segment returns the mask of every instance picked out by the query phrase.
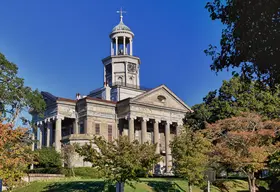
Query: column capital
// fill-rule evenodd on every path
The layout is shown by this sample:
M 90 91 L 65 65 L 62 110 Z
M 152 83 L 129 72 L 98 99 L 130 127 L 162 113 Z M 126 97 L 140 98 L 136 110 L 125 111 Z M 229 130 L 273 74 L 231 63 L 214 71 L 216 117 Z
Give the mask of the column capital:
M 165 122 L 170 125 L 174 122 L 168 120 L 168 121 Z
M 126 121 L 127 120 L 132 120 L 130 119 L 135 120 L 137 119 L 137 117 L 132 115 L 129 115 L 125 116 Z
M 150 120 L 150 119 L 146 117 L 142 117 L 142 121 L 146 121 L 146 122 Z
M 160 123 L 162 121 L 159 119 L 154 119 L 155 124 L 156 123 Z
M 164 122 L 162 122 L 164 125 L 168 125 L 166 124 L 171 125 L 173 122 L 169 120 L 161 120 Z
M 64 116 L 60 115 L 57 115 L 55 118 L 55 120 L 64 120 Z

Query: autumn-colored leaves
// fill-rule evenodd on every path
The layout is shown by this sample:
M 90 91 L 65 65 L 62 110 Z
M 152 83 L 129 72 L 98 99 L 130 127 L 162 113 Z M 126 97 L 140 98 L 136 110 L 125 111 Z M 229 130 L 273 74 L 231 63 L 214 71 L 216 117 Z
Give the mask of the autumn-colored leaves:
M 33 161 L 33 156 L 31 151 L 31 147 L 27 143 L 23 141 L 27 135 L 26 134 L 27 129 L 19 128 L 14 129 L 9 125 L 0 123 L 0 178 L 4 180 L 4 185 L 11 188 L 17 184 L 21 179 L 26 169 Z
M 267 167 L 269 157 L 277 151 L 279 145 L 278 134 L 280 127 L 280 122 L 277 120 L 264 120 L 261 116 L 254 113 L 241 113 L 241 115 L 223 120 L 220 120 L 213 124 L 208 124 L 204 133 L 211 139 L 214 146 L 212 156 L 219 163 L 227 165 L 236 170 L 243 171 L 248 177 L 251 192 L 255 190 L 255 173 Z

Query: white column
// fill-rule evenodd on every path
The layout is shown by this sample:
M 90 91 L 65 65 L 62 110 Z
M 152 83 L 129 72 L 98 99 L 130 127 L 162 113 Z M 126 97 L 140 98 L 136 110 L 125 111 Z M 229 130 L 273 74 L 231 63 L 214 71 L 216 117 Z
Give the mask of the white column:
M 79 134 L 79 132 L 78 128 L 79 128 L 77 119 L 75 119 L 73 123 L 73 134 Z
M 50 131 L 50 146 L 53 147 L 54 139 L 54 131 L 53 133 L 54 127 L 53 128 L 53 123 L 51 120 L 50 124 L 51 122 Z
M 166 155 L 165 153 L 166 157 L 165 155 L 166 160 L 165 158 L 166 162 L 165 160 L 166 164 L 166 172 L 169 173 L 171 169 L 171 152 L 169 144 L 170 144 L 170 122 L 167 121 L 165 125 L 165 151 Z
M 111 40 L 111 55 L 114 55 L 113 40 Z
M 62 120 L 61 118 L 57 118 L 56 120 L 55 127 L 55 147 L 56 151 L 60 152 L 61 150 L 61 144 L 62 132 L 61 128 L 62 130 Z
M 46 142 L 46 147 L 49 147 L 50 145 L 50 135 L 52 124 L 49 120 L 47 123 L 47 127 Z
M 147 128 L 147 121 L 150 120 L 146 118 L 142 118 L 141 125 L 141 142 L 142 144 L 146 142 Z
M 43 126 L 41 123 L 38 127 L 38 136 L 39 138 L 38 149 L 41 149 L 42 147 L 42 130 Z
M 126 55 L 126 40 L 124 35 L 123 40 L 123 45 L 124 51 L 124 55 Z
M 132 57 L 133 53 L 133 49 L 131 48 L 133 48 L 132 44 L 133 42 L 131 37 L 130 39 L 130 54 Z
M 36 150 L 35 149 L 35 138 L 34 131 L 31 136 L 32 144 L 32 151 Z M 31 170 L 34 169 L 34 164 L 31 164 L 30 168 Z M 34 130 L 34 129 L 33 128 L 33 130 Z
M 135 138 L 134 133 L 135 129 L 134 131 L 134 119 L 136 118 L 130 117 L 128 119 L 129 124 L 128 122 L 129 125 L 128 130 L 129 139 L 131 142 L 134 141 Z
M 118 55 L 118 37 L 116 37 L 116 54 L 114 55 Z
M 156 150 L 156 154 L 159 154 L 160 153 L 159 144 L 159 124 L 160 120 L 156 120 L 155 118 L 154 123 L 154 127 L 153 125 L 154 131 L 153 129 L 154 135 L 153 133 L 154 137 L 154 143 L 157 143 Z

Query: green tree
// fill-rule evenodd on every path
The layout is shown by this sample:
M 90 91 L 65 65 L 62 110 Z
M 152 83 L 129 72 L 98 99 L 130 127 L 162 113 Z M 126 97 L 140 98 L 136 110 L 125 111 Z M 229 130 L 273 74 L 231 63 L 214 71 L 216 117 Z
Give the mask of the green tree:
M 209 49 L 205 51 L 208 55 L 212 57 L 213 62 L 211 66 L 211 69 L 218 72 L 224 69 L 233 68 L 240 68 L 242 76 L 248 79 L 257 79 L 267 85 L 272 87 L 280 83 L 280 48 L 279 50 L 280 38 L 279 34 L 280 32 L 280 0 L 274 0 L 212 0 L 205 5 L 210 14 L 211 20 L 218 20 L 223 24 L 224 28 L 221 35 L 220 45 L 218 49 L 216 46 L 210 45 Z
M 21 116 L 21 112 L 24 110 L 27 111 L 31 110 L 39 114 L 43 112 L 45 107 L 45 103 L 39 91 L 37 90 L 32 90 L 31 88 L 24 85 L 24 79 L 19 77 L 18 76 L 18 67 L 13 63 L 7 60 L 4 55 L 0 53 L 0 122 L 8 122 L 13 125 L 18 119 L 22 119 L 24 123 L 29 123 L 29 120 L 25 116 Z
M 121 136 L 114 141 L 107 141 L 102 137 L 98 137 L 96 136 L 92 142 L 88 144 L 82 146 L 76 145 L 76 151 L 80 156 L 84 157 L 84 160 L 92 163 L 92 166 L 97 168 L 104 173 L 106 178 L 110 183 L 117 182 L 117 184 L 124 184 L 126 183 L 133 187 L 131 181 L 139 181 L 136 173 L 143 172 L 148 173 L 153 167 L 155 163 L 159 162 L 160 156 L 159 154 L 155 154 L 156 149 L 156 145 L 147 143 L 141 144 L 136 140 L 132 142 L 130 142 L 127 136 Z
M 15 128 L 7 124 L 2 124 L 0 121 L 0 178 L 3 179 L 3 184 L 8 187 L 8 191 L 19 184 L 24 173 L 30 164 L 34 163 L 34 154 L 32 153 L 31 146 L 32 143 L 26 141 L 26 140 L 30 141 L 29 134 L 27 134 L 28 129 L 19 128 Z
M 203 103 L 193 106 L 194 113 L 190 113 L 186 114 L 185 123 L 191 127 L 195 129 L 201 129 L 205 128 L 206 123 L 213 123 L 219 120 L 227 118 L 238 115 L 242 112 L 255 112 L 269 119 L 279 118 L 278 117 L 280 113 L 280 88 L 276 85 L 273 91 L 267 86 L 265 88 L 261 88 L 257 82 L 251 81 L 245 81 L 239 77 L 234 77 L 228 81 L 224 81 L 221 87 L 217 90 L 209 92 L 207 96 L 203 99 Z
M 60 170 L 62 167 L 62 159 L 61 154 L 56 151 L 54 147 L 42 147 L 44 148 L 35 151 L 36 155 L 36 161 L 37 163 L 36 168 L 42 171 L 42 172 L 51 173 L 53 172 L 58 173 L 62 170 Z
M 211 144 L 200 132 L 195 132 L 189 128 L 186 128 L 186 130 L 172 141 L 170 145 L 172 150 L 172 156 L 174 160 L 174 164 L 175 166 L 174 170 L 176 175 L 183 178 L 188 180 L 189 192 L 192 192 L 192 185 L 198 185 L 202 186 L 205 180 L 204 178 L 204 174 L 207 168 L 208 162 L 208 154 L 211 148 Z
M 256 173 L 268 166 L 268 160 L 270 156 L 279 150 L 279 143 L 276 139 L 280 126 L 280 122 L 268 120 L 266 121 L 259 115 L 252 113 L 241 113 L 239 116 L 217 121 L 216 123 L 208 125 L 205 133 L 211 138 L 214 145 L 212 153 L 211 152 L 213 158 L 216 162 L 221 163 L 235 170 L 241 171 L 248 176 L 249 192 L 256 192 L 256 187 L 255 181 L 256 179 Z

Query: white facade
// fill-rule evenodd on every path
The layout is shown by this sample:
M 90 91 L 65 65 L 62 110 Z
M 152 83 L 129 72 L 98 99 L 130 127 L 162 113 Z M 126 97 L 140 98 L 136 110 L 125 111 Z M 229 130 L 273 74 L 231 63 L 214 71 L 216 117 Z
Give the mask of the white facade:
M 132 43 L 134 35 L 130 29 L 123 23 L 121 14 L 121 22 L 115 27 L 110 35 L 111 41 L 111 55 L 102 60 L 104 67 L 104 86 L 91 92 L 87 97 L 79 97 L 75 100 L 57 97 L 47 92 L 41 92 L 48 106 L 45 112 L 45 118 L 41 119 L 34 114 L 33 119 L 38 123 L 37 148 L 55 146 L 57 151 L 61 151 L 63 145 L 76 143 L 83 144 L 88 142 L 93 139 L 95 135 L 101 135 L 109 141 L 116 139 L 121 135 L 126 135 L 132 141 L 137 139 L 140 143 L 149 142 L 157 144 L 156 153 L 161 154 L 163 158 L 155 167 L 154 174 L 162 172 L 170 173 L 172 166 L 172 161 L 171 150 L 169 144 L 175 135 L 179 134 L 183 124 L 183 119 L 186 113 L 191 112 L 191 109 L 169 89 L 164 85 L 159 86 L 150 90 L 144 89 L 140 86 L 140 58 L 133 56 L 133 47 Z M 86 162 L 76 154 L 72 165 L 79 167 L 80 166 L 90 166 L 90 163 Z

